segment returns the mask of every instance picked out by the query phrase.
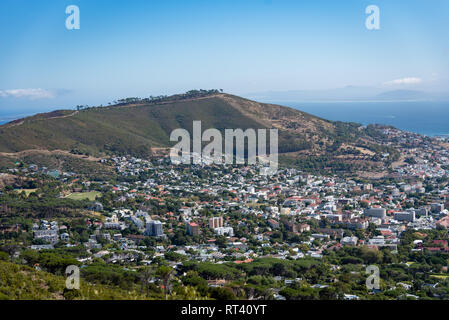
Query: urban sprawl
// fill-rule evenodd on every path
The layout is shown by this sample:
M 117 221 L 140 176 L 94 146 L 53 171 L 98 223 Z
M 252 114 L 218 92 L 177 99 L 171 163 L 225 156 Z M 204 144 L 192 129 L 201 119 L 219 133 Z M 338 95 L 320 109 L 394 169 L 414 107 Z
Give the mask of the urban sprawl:
M 389 176 L 370 180 L 354 177 L 325 176 L 281 166 L 276 174 L 269 176 L 260 175 L 259 165 L 173 165 L 167 156 L 146 160 L 128 156 L 114 156 L 102 159 L 100 163 L 114 168 L 114 179 L 101 180 L 71 172 L 22 163 L 5 171 L 4 175 L 21 175 L 24 181 L 42 181 L 33 188 L 5 188 L 1 193 L 1 245 L 13 247 L 8 258 L 18 264 L 25 264 L 37 270 L 63 275 L 63 269 L 53 268 L 41 256 L 58 253 L 64 259 L 71 258 L 80 268 L 82 277 L 92 282 L 127 288 L 142 288 L 142 270 L 154 270 L 145 281 L 150 286 L 148 297 L 172 297 L 179 288 L 194 288 L 193 297 L 213 298 L 276 299 L 414 299 L 449 298 L 449 239 L 447 231 L 449 227 L 448 197 L 449 150 L 441 145 L 447 142 L 442 138 L 429 138 L 392 129 L 383 129 L 385 134 L 408 145 L 400 150 L 401 160 L 393 165 Z M 39 216 L 38 209 L 21 206 L 22 220 L 13 219 L 8 215 L 17 203 L 47 196 L 57 199 L 60 209 Z M 125 279 L 131 274 L 140 274 L 125 285 L 120 281 L 96 278 L 94 267 L 99 265 Z M 373 289 L 366 286 L 368 265 L 379 266 L 380 287 Z M 169 282 L 156 271 L 162 266 L 169 267 Z M 60 210 L 71 213 L 64 216 Z

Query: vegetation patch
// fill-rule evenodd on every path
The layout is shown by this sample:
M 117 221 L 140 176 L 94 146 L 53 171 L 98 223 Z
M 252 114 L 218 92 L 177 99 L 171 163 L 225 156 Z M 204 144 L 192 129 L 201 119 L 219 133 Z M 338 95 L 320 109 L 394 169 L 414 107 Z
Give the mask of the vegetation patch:
M 92 191 L 90 192 L 79 192 L 73 193 L 67 196 L 66 198 L 74 200 L 86 200 L 92 201 L 96 200 L 97 197 L 101 197 L 101 192 L 96 191 Z

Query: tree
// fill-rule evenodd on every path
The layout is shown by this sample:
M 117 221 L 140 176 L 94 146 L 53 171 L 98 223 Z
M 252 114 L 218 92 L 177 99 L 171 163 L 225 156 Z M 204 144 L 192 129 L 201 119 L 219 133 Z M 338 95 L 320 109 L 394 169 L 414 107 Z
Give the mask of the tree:
M 172 267 L 162 265 L 157 269 L 156 274 L 162 280 L 164 288 L 164 294 L 166 301 L 170 290 L 170 288 L 169 288 L 172 275 L 173 275 L 174 271 Z
M 155 272 L 154 268 L 150 267 L 145 267 L 142 273 L 140 273 L 139 277 L 141 285 L 140 291 L 141 295 L 144 289 L 146 290 L 146 293 L 148 296 L 150 284 L 150 280 L 151 280 Z
M 220 235 L 216 237 L 216 242 L 215 242 L 217 246 L 219 246 L 221 248 L 225 248 L 227 243 L 227 241 L 226 237 L 222 236 L 220 236 Z
M 7 245 L 0 248 L 0 249 L 8 254 L 12 261 L 14 255 L 18 248 L 18 246 L 16 245 Z
M 8 261 L 10 256 L 9 255 L 8 253 L 1 251 L 0 252 L 0 260 L 7 261 Z
M 382 262 L 383 254 L 381 251 L 376 251 L 364 246 L 360 250 L 361 257 L 367 265 L 368 264 L 377 264 Z
M 211 298 L 218 300 L 235 300 L 236 298 L 233 292 L 228 288 L 224 288 L 217 287 L 210 289 L 210 292 Z

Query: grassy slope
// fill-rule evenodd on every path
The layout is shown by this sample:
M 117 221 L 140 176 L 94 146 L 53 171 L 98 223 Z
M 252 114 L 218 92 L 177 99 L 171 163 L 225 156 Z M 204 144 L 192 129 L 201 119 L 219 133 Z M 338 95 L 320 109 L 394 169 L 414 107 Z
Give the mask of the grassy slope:
M 164 104 L 116 106 L 89 109 L 78 112 L 68 111 L 60 111 L 19 120 L 12 123 L 0 126 L 0 165 L 7 166 L 2 161 L 1 153 L 12 153 L 30 149 L 65 150 L 98 156 L 106 154 L 129 154 L 140 157 L 150 156 L 152 147 L 167 147 L 174 144 L 169 141 L 169 135 L 174 129 L 184 128 L 191 132 L 193 120 L 202 120 L 202 131 L 211 128 L 223 129 L 228 128 L 279 128 L 279 152 L 287 154 L 280 159 L 286 158 L 293 160 L 298 158 L 298 151 L 303 156 L 322 156 L 335 152 L 342 143 L 355 145 L 363 139 L 365 145 L 372 145 L 369 137 L 354 124 L 328 121 L 294 109 L 270 104 L 264 104 L 227 94 L 204 98 L 162 103 Z
M 94 201 L 96 198 L 101 196 L 101 192 L 96 191 L 93 191 L 89 192 L 85 192 L 73 193 L 67 196 L 66 198 L 74 200 L 82 200 L 87 199 L 90 201 Z
M 18 265 L 8 262 L 0 261 L 0 299 L 17 300 L 60 300 L 64 299 L 65 277 L 54 275 L 25 266 Z M 103 285 L 94 285 L 81 280 L 79 294 L 75 299 L 82 299 L 95 300 L 99 299 L 116 300 L 139 299 L 145 299 L 136 292 L 130 292 L 117 288 L 108 287 Z M 66 293 L 65 297 L 69 297 Z
M 16 152 L 31 149 L 55 149 L 70 150 L 75 148 L 95 154 L 110 149 L 133 153 L 144 148 L 170 145 L 169 134 L 173 129 L 182 127 L 191 130 L 193 120 L 202 120 L 203 127 L 228 128 L 238 127 L 245 128 L 259 128 L 263 126 L 252 119 L 244 116 L 237 110 L 218 98 L 211 98 L 197 101 L 178 102 L 171 104 L 128 107 L 116 107 L 92 109 L 80 112 L 70 117 L 41 120 L 27 119 L 23 124 L 14 126 L 6 125 L 0 127 L 0 152 Z

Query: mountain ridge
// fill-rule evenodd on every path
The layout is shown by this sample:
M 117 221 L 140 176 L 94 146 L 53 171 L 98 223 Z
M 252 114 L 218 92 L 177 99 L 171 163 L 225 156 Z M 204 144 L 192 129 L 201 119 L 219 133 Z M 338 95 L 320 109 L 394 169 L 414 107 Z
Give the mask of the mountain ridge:
M 193 120 L 202 120 L 202 129 L 215 128 L 221 131 L 225 129 L 248 129 L 277 128 L 279 132 L 279 152 L 290 158 L 301 156 L 322 156 L 336 153 L 344 143 L 344 148 L 366 148 L 379 151 L 379 145 L 366 129 L 359 124 L 329 121 L 295 109 L 278 105 L 262 103 L 224 93 L 216 93 L 196 98 L 170 100 L 170 96 L 163 101 L 153 103 L 135 98 L 131 101 L 109 106 L 88 108 L 75 111 L 71 110 L 59 110 L 48 113 L 43 113 L 11 122 L 0 126 L 0 153 L 12 154 L 29 150 L 66 150 L 73 154 L 82 154 L 98 157 L 110 155 L 130 155 L 147 158 L 153 155 L 152 149 L 167 148 L 175 144 L 168 139 L 172 130 L 182 127 L 192 133 Z

